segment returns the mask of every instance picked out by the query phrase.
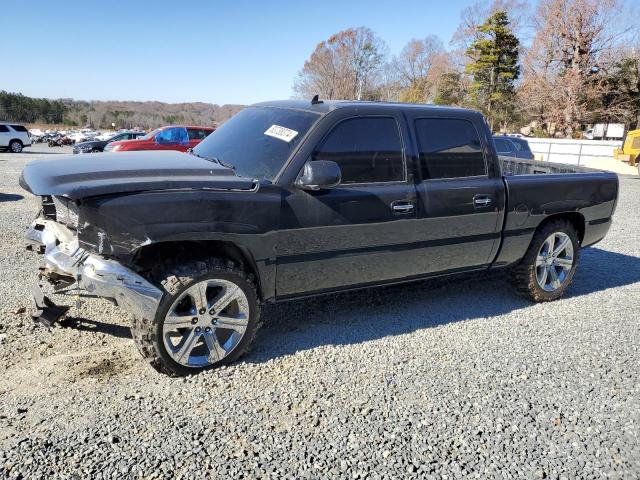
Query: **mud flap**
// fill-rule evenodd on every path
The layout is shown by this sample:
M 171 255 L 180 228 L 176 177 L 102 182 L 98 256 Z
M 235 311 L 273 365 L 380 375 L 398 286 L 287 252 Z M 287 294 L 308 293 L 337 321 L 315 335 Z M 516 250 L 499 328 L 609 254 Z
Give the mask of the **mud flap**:
M 66 314 L 70 307 L 57 305 L 43 294 L 40 284 L 36 282 L 31 289 L 36 307 L 36 311 L 30 315 L 38 323 L 49 328 L 64 315 Z

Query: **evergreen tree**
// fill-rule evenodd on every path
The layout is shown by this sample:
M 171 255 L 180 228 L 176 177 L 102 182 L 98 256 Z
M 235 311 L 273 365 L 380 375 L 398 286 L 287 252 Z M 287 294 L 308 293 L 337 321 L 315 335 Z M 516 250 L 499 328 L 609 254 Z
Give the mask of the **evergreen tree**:
M 520 68 L 518 63 L 519 53 L 519 41 L 511 30 L 507 13 L 503 11 L 496 11 L 483 24 L 478 27 L 477 37 L 467 50 L 467 54 L 471 61 L 467 65 L 466 70 L 473 78 L 470 90 L 471 97 L 474 105 L 486 115 L 492 130 L 496 123 L 506 125 L 512 117 L 514 109 L 515 91 L 515 83 L 520 73 Z

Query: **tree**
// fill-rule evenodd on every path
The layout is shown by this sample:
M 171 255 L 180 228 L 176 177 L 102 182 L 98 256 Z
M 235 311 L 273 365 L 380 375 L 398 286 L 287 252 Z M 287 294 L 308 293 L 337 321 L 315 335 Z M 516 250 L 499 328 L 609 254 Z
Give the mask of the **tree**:
M 515 83 L 520 73 L 519 60 L 519 41 L 512 32 L 507 14 L 503 11 L 496 11 L 482 25 L 478 26 L 478 36 L 466 51 L 470 61 L 466 67 L 466 72 L 471 75 L 473 79 L 470 89 L 470 93 L 473 103 L 485 113 L 492 129 L 496 121 L 505 125 L 512 117 L 514 107 L 515 89 Z
M 612 67 L 606 71 L 603 82 L 603 93 L 596 105 L 591 106 L 591 110 L 596 111 L 597 119 L 607 122 L 623 122 L 630 128 L 640 128 L 640 46 L 620 52 L 620 58 L 612 62 Z
M 624 44 L 633 28 L 625 17 L 633 17 L 623 0 L 540 0 L 536 14 L 536 34 L 524 61 L 524 77 L 519 97 L 531 116 L 571 138 L 584 122 L 594 120 L 604 112 L 598 110 L 602 98 L 607 97 L 614 83 L 608 82 L 606 72 L 612 68 L 613 52 Z
M 439 80 L 434 98 L 433 103 L 437 105 L 458 106 L 460 107 L 465 105 L 466 89 L 463 77 L 461 73 L 457 71 L 448 71 L 443 74 Z
M 310 98 L 316 94 L 328 99 L 366 99 L 374 95 L 375 86 L 374 81 L 384 61 L 386 48 L 384 42 L 375 35 L 373 31 L 365 27 L 346 29 L 332 36 L 327 40 L 319 43 L 299 73 L 294 89 L 297 95 L 304 98 Z
M 429 36 L 421 40 L 412 39 L 392 62 L 392 66 L 396 71 L 398 82 L 401 88 L 399 99 L 406 102 L 421 103 L 431 101 L 435 93 L 435 88 L 439 78 L 449 66 L 448 59 L 441 42 L 437 36 Z

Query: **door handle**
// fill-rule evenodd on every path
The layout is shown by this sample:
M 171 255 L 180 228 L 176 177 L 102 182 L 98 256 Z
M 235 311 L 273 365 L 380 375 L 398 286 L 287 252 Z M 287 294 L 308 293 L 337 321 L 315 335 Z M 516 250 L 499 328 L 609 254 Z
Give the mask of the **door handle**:
M 391 203 L 391 207 L 394 212 L 399 213 L 409 213 L 413 211 L 414 207 L 413 203 L 406 201 L 395 201 Z
M 473 202 L 475 207 L 486 207 L 492 204 L 492 199 L 490 196 L 486 195 L 477 195 L 473 197 Z

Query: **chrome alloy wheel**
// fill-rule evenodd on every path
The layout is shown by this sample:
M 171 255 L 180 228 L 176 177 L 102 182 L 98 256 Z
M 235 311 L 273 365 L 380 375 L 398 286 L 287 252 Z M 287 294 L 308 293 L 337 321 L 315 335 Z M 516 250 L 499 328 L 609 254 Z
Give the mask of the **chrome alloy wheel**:
M 555 232 L 548 237 L 543 243 L 536 257 L 536 277 L 538 285 L 544 290 L 548 292 L 552 292 L 558 290 L 568 278 L 570 272 L 574 262 L 574 250 L 572 242 L 569 236 L 562 232 Z
M 242 339 L 248 324 L 250 311 L 248 299 L 242 289 L 231 281 L 219 279 L 206 279 L 194 284 L 186 290 L 174 301 L 165 317 L 163 325 L 163 339 L 165 348 L 174 361 L 188 367 L 204 367 L 220 361 L 232 352 Z
M 10 150 L 11 148 L 12 153 L 21 153 L 22 151 L 22 145 L 21 143 L 17 141 L 13 141 L 10 145 Z

